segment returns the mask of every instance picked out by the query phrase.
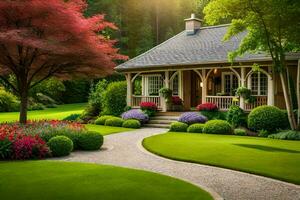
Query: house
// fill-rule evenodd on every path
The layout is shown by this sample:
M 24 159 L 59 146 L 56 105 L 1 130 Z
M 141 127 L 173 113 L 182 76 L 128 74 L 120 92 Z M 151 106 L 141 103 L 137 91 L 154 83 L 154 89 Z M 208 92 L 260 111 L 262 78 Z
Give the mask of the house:
M 237 49 L 241 41 L 246 33 L 242 33 L 232 38 L 224 43 L 223 38 L 228 29 L 229 25 L 225 25 L 202 27 L 202 20 L 197 19 L 193 13 L 191 18 L 185 20 L 186 25 L 186 29 L 182 32 L 150 50 L 116 67 L 117 71 L 125 74 L 128 83 L 127 94 L 127 105 L 138 109 L 140 103 L 146 101 L 155 102 L 159 108 L 165 111 L 165 103 L 159 95 L 159 88 L 166 87 L 172 89 L 173 95 L 182 98 L 185 110 L 189 110 L 201 103 L 210 102 L 217 104 L 220 110 L 227 110 L 232 104 L 236 104 L 248 112 L 255 107 L 263 105 L 274 105 L 284 109 L 285 105 L 283 93 L 279 77 L 272 72 L 272 58 L 264 53 L 249 54 L 236 58 L 234 63 L 228 62 L 228 54 Z M 288 71 L 295 86 L 299 67 L 300 53 L 290 53 L 286 55 Z M 242 97 L 236 101 L 235 90 L 241 86 L 249 88 L 256 100 L 252 103 L 246 103 Z M 261 66 L 260 72 L 254 72 L 252 67 L 255 63 Z

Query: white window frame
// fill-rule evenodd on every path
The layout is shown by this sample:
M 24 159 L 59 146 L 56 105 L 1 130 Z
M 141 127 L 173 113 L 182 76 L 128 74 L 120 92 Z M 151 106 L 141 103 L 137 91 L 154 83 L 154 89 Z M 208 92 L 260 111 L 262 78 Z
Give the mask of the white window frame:
M 240 84 L 239 81 L 239 80 L 236 74 L 232 72 L 222 72 L 222 77 L 221 81 L 222 93 L 225 93 L 225 75 L 230 75 L 230 84 L 232 87 L 233 83 L 233 77 L 234 75 L 237 79 L 238 83 L 238 88 Z
M 150 88 L 149 88 L 150 86 L 149 81 L 149 77 L 157 77 L 161 79 L 161 87 L 159 89 L 162 87 L 163 87 L 163 82 L 162 75 L 160 74 L 151 74 L 149 75 L 143 75 L 143 82 L 142 80 L 143 85 L 142 92 L 143 96 L 150 96 L 149 92 Z M 157 96 L 159 96 L 158 94 Z
M 257 94 L 252 96 L 268 96 L 269 92 L 268 94 L 269 90 L 268 92 L 269 88 L 269 79 L 268 75 L 262 72 L 256 72 L 258 75 L 257 91 Z M 265 77 L 266 75 L 266 90 L 265 94 L 262 95 L 261 92 L 261 75 L 262 73 Z M 249 76 L 248 81 L 248 88 L 251 89 L 252 89 L 252 75 L 256 73 L 253 73 Z
M 180 77 L 179 73 L 175 72 L 174 77 L 173 75 L 170 81 L 170 88 L 172 91 L 172 95 L 175 96 L 180 96 Z M 177 77 L 177 94 L 174 93 L 174 79 L 175 81 Z

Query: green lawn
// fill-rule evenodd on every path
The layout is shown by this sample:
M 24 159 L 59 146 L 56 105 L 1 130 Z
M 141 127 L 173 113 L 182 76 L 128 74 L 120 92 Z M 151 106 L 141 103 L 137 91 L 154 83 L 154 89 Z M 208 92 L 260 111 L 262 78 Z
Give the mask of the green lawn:
M 212 198 L 208 193 L 193 185 L 170 177 L 144 171 L 101 165 L 60 162 L 44 161 L 29 161 L 27 162 L 0 162 L 0 189 L 1 199 L 22 200 L 53 200 L 57 199 L 70 200 L 97 200 L 101 199 L 106 200 L 185 200 L 211 200 Z
M 86 105 L 86 103 L 81 103 L 77 104 L 70 104 L 60 105 L 56 108 L 48 108 L 44 110 L 33 111 L 29 111 L 28 114 L 28 119 L 34 120 L 45 119 L 55 119 L 60 120 L 66 117 L 71 114 L 81 114 L 84 109 Z M 5 113 L 0 113 L 0 123 L 3 122 L 8 122 L 17 121 L 19 117 L 19 112 L 9 112 Z
M 196 134 L 180 133 L 167 133 L 146 138 L 143 142 L 145 148 L 154 153 L 172 159 L 192 162 L 205 164 L 238 170 L 261 175 L 278 179 L 293 183 L 300 184 L 300 141 L 292 141 L 278 140 L 263 138 L 239 136 L 221 135 Z
M 102 134 L 103 135 L 107 135 L 117 133 L 128 131 L 135 130 L 133 129 L 119 127 L 115 127 L 105 126 L 99 125 L 89 124 L 85 126 L 87 127 L 87 129 L 91 131 L 96 131 Z

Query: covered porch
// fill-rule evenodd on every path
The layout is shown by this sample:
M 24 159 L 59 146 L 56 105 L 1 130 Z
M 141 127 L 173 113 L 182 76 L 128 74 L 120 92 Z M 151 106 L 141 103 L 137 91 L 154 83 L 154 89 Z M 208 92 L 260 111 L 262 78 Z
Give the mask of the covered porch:
M 180 97 L 183 101 L 184 110 L 188 111 L 196 107 L 198 104 L 210 102 L 216 104 L 221 111 L 227 111 L 231 105 L 238 105 L 247 112 L 258 106 L 265 105 L 274 105 L 274 81 L 270 66 L 262 66 L 259 72 L 253 71 L 252 66 L 241 66 L 231 67 L 216 66 L 212 67 L 170 70 L 146 72 L 126 73 L 127 85 L 127 105 L 138 109 L 141 102 L 154 102 L 161 111 L 166 111 L 166 103 L 159 94 L 159 90 L 163 87 L 170 88 L 172 91 L 172 95 Z M 236 88 L 243 86 L 251 90 L 252 94 L 255 99 L 254 103 L 248 103 L 242 98 L 235 97 Z

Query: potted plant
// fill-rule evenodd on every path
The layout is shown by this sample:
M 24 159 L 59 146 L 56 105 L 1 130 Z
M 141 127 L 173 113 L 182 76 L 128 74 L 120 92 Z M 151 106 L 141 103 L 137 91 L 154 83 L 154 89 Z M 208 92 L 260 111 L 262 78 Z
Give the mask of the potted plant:
M 183 100 L 178 96 L 172 96 L 172 111 L 183 111 Z
M 162 88 L 159 91 L 160 96 L 163 97 L 166 104 L 166 111 L 171 110 L 172 102 L 171 97 L 172 99 L 172 90 L 168 88 L 164 88 L 166 87 Z
M 252 96 L 252 94 L 251 90 L 245 87 L 240 87 L 238 88 L 237 88 L 236 92 L 236 96 L 241 97 L 243 97 L 245 101 L 245 103 L 249 104 L 254 103 L 256 99 L 254 99 L 256 98 Z

